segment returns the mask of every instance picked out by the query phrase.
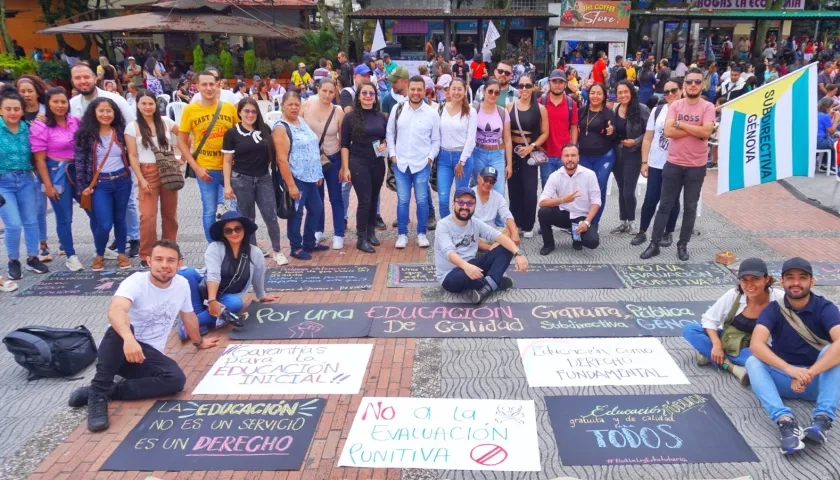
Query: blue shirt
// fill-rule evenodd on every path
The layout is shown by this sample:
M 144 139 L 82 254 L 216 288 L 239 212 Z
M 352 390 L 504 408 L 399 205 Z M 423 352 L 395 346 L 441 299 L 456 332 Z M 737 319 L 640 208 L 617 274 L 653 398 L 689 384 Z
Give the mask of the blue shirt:
M 820 352 L 804 341 L 783 316 L 777 302 L 772 302 L 760 313 L 756 324 L 765 326 L 770 332 L 772 342 L 771 349 L 775 354 L 790 365 L 808 367 L 812 366 L 816 362 Z M 840 311 L 836 305 L 829 300 L 812 292 L 809 301 L 804 308 L 798 311 L 794 310 L 807 328 L 817 336 L 827 341 L 831 342 L 830 331 L 834 326 L 840 325 Z M 786 297 L 784 301 L 786 307 L 791 308 Z
M 289 157 L 289 161 L 292 173 L 294 178 L 304 182 L 314 183 L 323 178 L 323 172 L 320 161 L 319 139 L 311 129 L 302 117 L 298 117 L 300 126 L 288 123 L 280 119 L 275 123 L 274 128 L 279 128 L 281 123 L 285 123 L 290 128 L 292 135 L 291 141 L 292 147 Z
M 827 132 L 826 128 L 830 128 L 832 125 L 831 115 L 822 112 L 818 112 L 817 139 L 821 139 L 830 137 L 829 133 Z
M 11 132 L 4 121 L 0 120 L 0 152 L 4 152 L 0 157 L 0 175 L 6 174 L 15 171 L 33 171 L 32 156 L 29 138 L 29 126 L 21 119 L 18 132 L 16 133 Z

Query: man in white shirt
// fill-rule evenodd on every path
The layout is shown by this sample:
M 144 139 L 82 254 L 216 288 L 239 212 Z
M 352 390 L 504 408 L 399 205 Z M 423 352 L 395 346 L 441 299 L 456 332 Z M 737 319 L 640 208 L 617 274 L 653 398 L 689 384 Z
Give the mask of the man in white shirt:
M 473 189 L 477 196 L 474 217 L 477 220 L 485 223 L 494 229 L 497 217 L 505 224 L 502 233 L 513 240 L 516 245 L 520 245 L 519 230 L 516 225 L 513 215 L 509 209 L 507 201 L 503 195 L 495 191 L 493 187 L 498 179 L 498 170 L 491 166 L 485 166 L 478 175 L 476 185 Z M 489 243 L 482 238 L 479 244 L 479 250 L 487 251 L 496 247 L 498 243 Z
M 552 226 L 569 229 L 573 239 L 573 248 L 580 251 L 584 247 L 595 250 L 599 245 L 598 226 L 591 223 L 601 207 L 601 194 L 596 175 L 593 171 L 579 165 L 579 149 L 573 144 L 568 144 L 562 148 L 562 159 L 564 168 L 551 174 L 539 199 L 539 207 L 538 216 L 543 238 L 544 245 L 540 251 L 540 255 L 549 255 L 555 248 Z
M 103 338 L 97 353 L 96 373 L 89 387 L 81 387 L 72 392 L 68 403 L 72 407 L 88 406 L 88 430 L 95 432 L 109 428 L 108 400 L 136 400 L 174 395 L 184 388 L 186 376 L 176 362 L 164 354 L 164 347 L 176 317 L 180 315 L 194 346 L 199 350 L 218 346 L 219 338 L 203 340 L 199 332 L 199 323 L 192 306 L 190 288 L 186 278 L 176 275 L 183 262 L 178 244 L 168 240 L 160 240 L 153 245 L 150 256 L 146 258 L 150 265 L 149 271 L 135 273 L 121 283 L 110 304 L 108 315 L 110 325 Z M 117 374 L 126 380 L 116 384 L 113 379 Z
M 422 248 L 430 247 L 430 243 L 426 236 L 430 197 L 429 179 L 432 161 L 438 156 L 440 145 L 440 118 L 435 110 L 424 102 L 425 94 L 425 81 L 418 75 L 409 78 L 408 101 L 395 106 L 389 117 L 386 136 L 391 164 L 396 181 L 398 201 L 398 237 L 395 248 L 405 248 L 407 244 L 410 201 L 412 186 L 415 192 L 417 227 L 417 245 Z

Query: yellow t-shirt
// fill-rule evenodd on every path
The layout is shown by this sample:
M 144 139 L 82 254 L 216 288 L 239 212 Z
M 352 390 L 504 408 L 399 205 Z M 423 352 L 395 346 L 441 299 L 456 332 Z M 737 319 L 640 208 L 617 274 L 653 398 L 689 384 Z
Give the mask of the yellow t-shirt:
M 630 67 L 625 69 L 626 71 L 627 79 L 632 81 L 636 79 L 636 71 L 634 67 Z
M 291 80 L 292 84 L 296 86 L 302 83 L 308 85 L 311 80 L 311 77 L 308 72 L 301 76 L 299 71 L 297 70 L 292 73 Z
M 198 165 L 209 170 L 223 170 L 223 155 L 221 151 L 224 136 L 227 130 L 234 127 L 239 121 L 236 107 L 226 102 L 222 102 L 222 106 L 219 117 L 206 141 L 195 159 Z M 211 121 L 216 109 L 216 105 L 208 107 L 202 106 L 200 102 L 188 104 L 184 109 L 179 128 L 181 132 L 191 132 L 193 136 L 192 150 L 196 149 Z

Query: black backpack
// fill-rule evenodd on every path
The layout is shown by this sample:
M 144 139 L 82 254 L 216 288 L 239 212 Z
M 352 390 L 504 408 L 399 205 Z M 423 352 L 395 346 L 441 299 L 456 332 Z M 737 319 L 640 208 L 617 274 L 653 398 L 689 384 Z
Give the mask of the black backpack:
M 79 326 L 71 329 L 42 326 L 30 326 L 17 329 L 8 334 L 3 338 L 3 342 L 18 364 L 30 372 L 28 380 L 55 377 L 68 377 L 76 374 L 95 361 L 97 354 L 97 348 L 91 332 L 84 326 Z

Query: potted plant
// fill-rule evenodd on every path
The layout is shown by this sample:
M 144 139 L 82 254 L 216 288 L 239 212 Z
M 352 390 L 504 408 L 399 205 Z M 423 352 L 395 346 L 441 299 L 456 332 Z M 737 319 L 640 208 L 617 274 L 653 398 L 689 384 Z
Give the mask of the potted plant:
M 0 69 L 12 78 L 16 78 L 24 74 L 34 74 L 36 71 L 36 61 L 30 58 L 18 58 L 13 55 L 7 54 L 0 54 Z
M 196 72 L 200 72 L 204 70 L 205 66 L 205 60 L 204 53 L 202 49 L 200 44 L 194 48 L 193 53 L 193 66 Z
M 211 66 L 220 69 L 221 64 L 220 63 L 220 59 L 217 55 L 211 54 L 209 55 L 208 55 L 204 58 L 205 62 L 205 68 Z
M 257 58 L 255 66 L 255 74 L 260 76 L 262 78 L 266 78 L 270 76 L 272 69 L 271 62 L 266 58 Z
M 246 78 L 252 78 L 255 72 L 256 64 L 256 58 L 254 50 L 247 50 L 244 55 L 244 70 Z
M 234 77 L 233 60 L 232 55 L 226 50 L 221 50 L 219 57 L 220 63 L 220 67 L 223 77 L 227 79 L 230 79 Z

